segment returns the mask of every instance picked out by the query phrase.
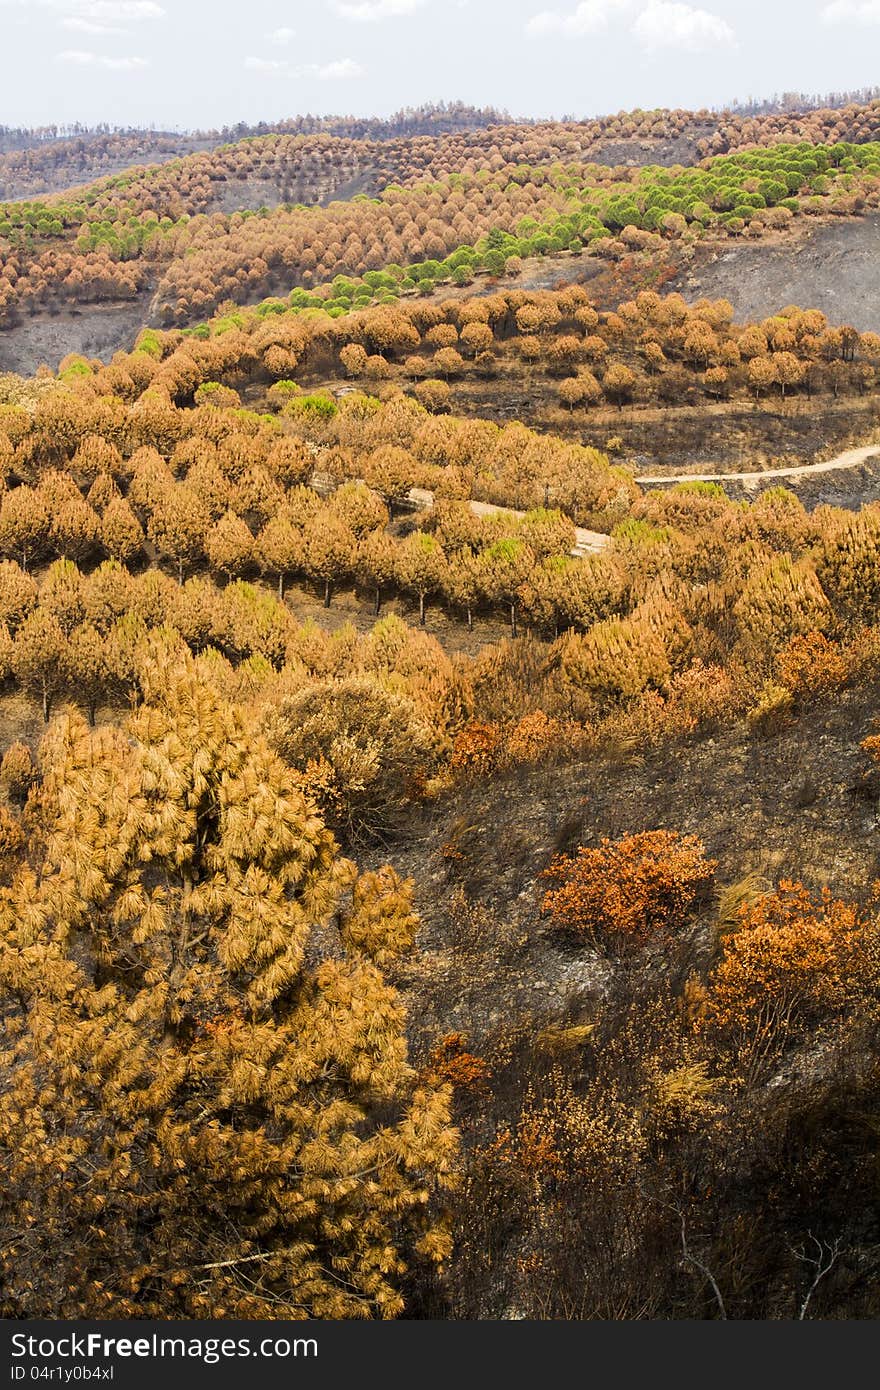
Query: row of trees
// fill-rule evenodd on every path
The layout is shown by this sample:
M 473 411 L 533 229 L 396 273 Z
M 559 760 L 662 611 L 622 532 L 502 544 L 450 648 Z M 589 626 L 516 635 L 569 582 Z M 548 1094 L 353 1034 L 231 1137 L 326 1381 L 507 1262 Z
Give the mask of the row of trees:
M 389 309 L 364 312 L 353 329 L 358 339 L 338 349 L 339 366 L 346 376 L 374 385 L 395 378 L 476 378 L 515 371 L 520 363 L 531 381 L 538 370 L 561 379 L 557 397 L 567 409 L 588 407 L 604 400 L 618 404 L 637 395 L 672 404 L 685 400 L 696 387 L 715 399 L 733 395 L 762 394 L 778 385 L 781 392 L 863 392 L 875 387 L 880 360 L 880 336 L 871 332 L 860 334 L 852 326 L 832 327 L 821 312 L 790 306 L 759 324 L 734 325 L 730 302 L 701 300 L 689 307 L 678 293 L 663 297 L 646 290 L 614 312 L 596 312 L 580 285 L 538 295 L 513 292 L 438 306 L 437 322 L 425 327 L 429 315 Z M 300 376 L 307 380 L 311 358 L 309 345 L 303 344 Z M 315 355 L 324 366 L 321 347 Z
M 796 141 L 824 144 L 871 142 L 880 130 L 880 102 L 856 100 L 834 106 L 760 113 L 663 110 L 626 112 L 581 122 L 511 122 L 495 111 L 475 112 L 463 107 L 400 115 L 387 122 L 301 117 L 262 127 L 242 128 L 214 134 L 210 149 L 186 150 L 212 140 L 212 133 L 196 132 L 191 136 L 143 131 L 82 131 L 62 139 L 43 139 L 0 156 L 0 194 L 22 200 L 44 192 L 57 179 L 62 187 L 96 181 L 89 195 L 107 203 L 123 189 L 133 204 L 170 212 L 174 197 L 190 213 L 206 210 L 217 184 L 231 178 L 299 179 L 301 169 L 373 168 L 384 181 L 404 182 L 422 176 L 437 178 L 504 164 L 568 163 L 586 158 L 607 164 L 606 149 L 632 141 L 635 155 L 643 158 L 656 146 L 690 142 L 702 157 L 746 147 Z M 100 178 L 106 166 L 112 166 L 108 178 Z M 170 169 L 154 167 L 172 161 Z
M 492 179 L 463 177 L 434 193 L 437 185 L 414 185 L 402 209 L 415 213 L 410 227 L 401 226 L 399 197 L 391 188 L 377 204 L 251 219 L 225 230 L 188 223 L 179 234 L 168 234 L 175 259 L 158 290 L 179 323 L 210 310 L 203 297 L 208 284 L 214 285 L 213 307 L 228 297 L 239 302 L 260 293 L 258 274 L 271 293 L 295 283 L 308 288 L 388 267 L 382 289 L 394 297 L 451 280 L 466 283 L 480 270 L 499 275 L 513 258 L 580 250 L 586 245 L 612 249 L 616 236 L 625 229 L 672 238 L 716 229 L 733 233 L 786 223 L 798 210 L 858 210 L 855 197 L 876 198 L 879 167 L 876 145 L 863 146 L 836 161 L 834 149 L 790 146 L 716 160 L 705 170 L 670 171 L 651 169 L 620 178 L 600 169 L 508 169 Z M 345 294 L 346 286 L 330 286 L 327 307 L 341 311 L 358 305 L 359 292 Z M 481 199 L 481 186 L 491 198 L 488 207 Z
M 745 509 L 696 484 L 642 500 L 636 517 L 616 527 L 611 552 L 585 559 L 569 556 L 573 527 L 559 513 L 535 511 L 513 527 L 507 518 L 475 518 L 465 503 L 440 505 L 431 527 L 395 540 L 383 527 L 384 505 L 363 484 L 346 484 L 327 505 L 299 484 L 256 540 L 242 519 L 229 512 L 201 544 L 220 573 L 230 578 L 262 547 L 264 569 L 275 575 L 303 572 L 330 594 L 332 586 L 355 576 L 377 599 L 394 584 L 418 601 L 421 619 L 434 595 L 469 620 L 481 605 L 505 606 L 515 636 L 518 617 L 556 641 L 539 655 L 509 713 L 516 719 L 540 709 L 550 718 L 581 724 L 654 693 L 664 700 L 677 679 L 716 669 L 715 699 L 752 702 L 757 723 L 787 712 L 824 670 L 838 684 L 861 659 L 859 632 L 874 622 L 880 597 L 880 517 L 872 507 L 857 515 L 822 507 L 810 517 L 792 495 L 776 488 Z M 278 671 L 302 669 L 301 630 L 288 607 L 244 581 L 229 582 L 221 589 L 199 577 L 180 584 L 152 569 L 134 576 L 117 561 L 106 561 L 85 575 L 69 558 L 52 564 L 38 582 L 12 560 L 0 566 L 0 615 L 4 671 L 40 698 L 46 715 L 60 692 L 77 690 L 92 718 L 98 705 L 136 692 L 131 653 L 146 628 L 170 624 L 197 653 L 210 645 L 235 665 L 256 658 Z M 170 548 L 186 528 L 187 483 L 164 483 L 148 526 Z M 479 699 L 457 686 L 458 727 L 492 709 L 483 683 Z M 834 640 L 853 641 L 852 657 L 835 656 Z M 290 520 L 297 504 L 311 514 L 299 527 Z
M 33 568 L 54 552 L 88 567 L 99 558 L 102 534 L 122 562 L 162 555 L 179 577 L 209 562 L 218 578 L 231 579 L 259 564 L 272 582 L 300 572 L 327 589 L 354 576 L 374 595 L 394 583 L 425 606 L 435 593 L 462 617 L 482 604 L 502 605 L 548 636 L 568 628 L 529 679 L 534 704 L 514 706 L 516 719 L 540 709 L 551 719 L 579 723 L 653 693 L 665 701 L 673 683 L 692 669 L 746 669 L 767 714 L 792 696 L 775 665 L 777 654 L 793 640 L 817 633 L 826 642 L 874 620 L 878 586 L 874 509 L 856 516 L 822 507 L 810 516 L 790 493 L 772 489 L 746 509 L 730 503 L 718 489 L 697 484 L 640 498 L 625 477 L 581 451 L 521 429 L 429 417 L 406 399 L 380 404 L 352 396 L 331 417 L 296 417 L 300 438 L 282 436 L 277 421 L 220 404 L 180 410 L 149 391 L 132 407 L 49 383 L 29 405 L 7 406 L 3 418 L 11 485 L 0 504 L 0 531 L 7 554 Z M 134 580 L 120 564 L 94 571 L 117 595 L 109 604 L 114 622 L 133 608 L 148 625 L 172 619 L 196 650 L 213 644 L 235 663 L 256 656 L 283 668 L 293 639 L 289 610 L 246 584 L 228 583 L 218 621 L 214 586 L 197 579 L 182 587 L 150 571 Z M 497 487 L 508 501 L 563 487 L 569 468 L 582 485 L 584 464 L 619 508 L 610 553 L 586 561 L 571 557 L 571 522 L 557 512 L 537 510 L 522 523 L 479 521 L 462 498 Z M 420 480 L 434 483 L 441 499 L 421 528 L 404 537 L 388 531 L 387 519 L 411 485 Z M 15 570 L 17 597 L 7 618 L 10 641 L 35 605 L 33 582 Z M 67 637 L 82 622 L 99 625 L 70 597 L 46 602 Z M 315 467 L 339 487 L 327 501 L 305 484 Z M 63 563 L 47 593 L 81 582 Z M 139 442 L 146 436 L 160 442 L 165 453 Z M 27 468 L 34 481 L 16 481 Z M 91 434 L 98 421 L 107 435 Z
M 55 298 L 87 299 L 101 293 L 98 266 L 124 264 L 140 284 L 156 262 L 162 268 L 158 295 L 166 322 L 188 323 L 211 314 L 228 298 L 238 303 L 300 287 L 321 287 L 326 307 L 340 313 L 379 297 L 393 297 L 428 290 L 445 281 L 468 283 L 479 271 L 499 275 L 512 259 L 595 247 L 613 251 L 623 230 L 644 238 L 698 236 L 710 229 L 735 234 L 786 224 L 797 211 L 856 213 L 877 197 L 878 145 L 810 146 L 784 145 L 715 159 L 696 169 L 613 170 L 594 165 L 503 165 L 402 187 L 392 183 L 380 197 L 321 207 L 284 206 L 258 213 L 203 213 L 136 206 L 124 177 L 113 184 L 115 201 L 108 204 L 94 187 L 79 205 L 10 204 L 0 218 L 0 314 L 6 316 Z M 349 286 L 331 283 L 338 277 L 364 277 L 369 271 L 374 277 Z M 175 166 L 154 169 L 156 177 Z
M 689 306 L 680 295 L 642 291 L 613 311 L 596 311 L 583 286 L 573 285 L 559 291 L 502 290 L 475 298 L 378 306 L 335 318 L 326 314 L 232 316 L 224 331 L 209 338 L 149 332 L 140 339 L 140 354 L 151 354 L 159 365 L 145 363 L 142 356 L 121 358 L 109 369 L 72 358 L 61 364 L 65 382 L 80 373 L 80 391 L 113 389 L 133 398 L 146 372 L 177 400 L 239 404 L 231 384 L 260 371 L 277 379 L 266 394 L 270 406 L 287 414 L 334 413 L 338 403 L 328 394 L 298 398 L 299 390 L 337 375 L 386 394 L 390 383 L 406 388 L 433 411 L 449 408 L 449 382 L 489 379 L 498 372 L 526 374 L 532 384 L 539 372 L 557 380 L 556 396 L 568 410 L 606 401 L 616 404 L 633 397 L 671 404 L 686 402 L 696 390 L 712 398 L 760 396 L 768 391 L 846 394 L 874 389 L 880 357 L 880 337 L 847 325 L 833 326 L 820 311 L 789 306 L 759 323 L 735 324 L 729 301 L 702 299 Z
M 231 407 L 202 404 L 191 410 L 174 407 L 163 390 L 147 390 L 133 406 L 93 392 L 92 380 L 84 378 L 86 393 L 49 383 L 32 404 L 0 407 L 0 461 L 14 480 L 36 483 L 49 471 L 68 471 L 86 495 L 102 473 L 125 492 L 138 465 L 151 466 L 163 477 L 182 480 L 197 462 L 193 483 L 204 474 L 212 490 L 211 510 L 233 508 L 264 525 L 288 487 L 310 479 L 317 465 L 327 484 L 365 477 L 393 511 L 414 485 L 451 498 L 474 497 L 500 505 L 529 509 L 543 504 L 548 496 L 579 525 L 605 515 L 616 520 L 623 516 L 637 491 L 628 472 L 610 467 L 606 455 L 513 424 L 500 428 L 487 422 L 435 417 L 414 401 L 398 395 L 384 404 L 355 394 L 336 405 L 322 397 L 303 397 L 299 410 L 284 420 Z M 90 504 L 102 507 L 108 498 L 104 479 Z M 134 353 L 133 360 L 152 366 L 149 357 Z M 176 373 L 182 358 L 170 364 Z
M 168 132 L 81 127 L 43 127 L 36 131 L 0 129 L 0 198 L 24 200 L 97 181 L 124 171 L 126 185 L 145 183 L 158 185 L 158 196 L 167 198 L 171 191 L 153 169 L 142 168 L 175 159 L 174 187 L 190 211 L 204 210 L 195 196 L 202 186 L 194 171 L 222 184 L 231 168 L 238 177 L 270 177 L 282 163 L 281 180 L 299 188 L 303 174 L 318 154 L 320 165 L 332 175 L 340 166 L 327 144 L 302 141 L 291 147 L 289 136 L 333 135 L 349 159 L 354 141 L 374 158 L 379 152 L 368 142 L 441 135 L 511 123 L 508 115 L 489 108 L 478 110 L 456 101 L 401 111 L 389 119 L 301 116 L 252 126 L 242 122 L 222 131 Z M 390 169 L 398 177 L 399 162 L 406 158 L 406 146 L 400 143 Z M 274 135 L 288 136 L 280 151 Z M 118 176 L 104 186 L 120 187 Z M 299 197 L 293 201 L 310 202 L 317 198 Z M 185 155 L 204 156 L 187 161 Z
M 880 100 L 861 101 L 854 100 L 838 106 L 818 105 L 812 109 L 774 111 L 747 116 L 734 111 L 714 118 L 712 131 L 698 139 L 697 147 L 700 154 L 706 156 L 754 146 L 769 145 L 779 140 L 834 144 L 843 143 L 861 144 L 876 140 L 880 116 Z

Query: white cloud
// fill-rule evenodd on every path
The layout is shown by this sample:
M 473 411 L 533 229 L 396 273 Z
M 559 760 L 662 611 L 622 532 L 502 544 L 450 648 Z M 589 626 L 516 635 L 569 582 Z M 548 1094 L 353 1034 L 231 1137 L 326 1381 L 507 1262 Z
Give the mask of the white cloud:
M 334 7 L 342 17 L 359 22 L 373 22 L 413 14 L 426 0 L 336 0 Z
M 347 57 L 341 60 L 335 60 L 322 65 L 313 63 L 300 66 L 295 71 L 295 76 L 323 81 L 344 80 L 360 77 L 366 72 L 362 66 Z
M 643 0 L 631 26 L 631 32 L 640 43 L 649 48 L 667 47 L 696 52 L 717 44 L 730 44 L 736 39 L 732 28 L 719 16 L 676 0 Z M 557 36 L 576 38 L 601 33 L 616 19 L 621 19 L 636 8 L 635 0 L 582 0 L 573 11 L 547 10 L 535 14 L 526 23 L 525 32 L 528 37 Z M 863 5 L 880 5 L 880 0 L 858 0 Z M 840 4 L 852 4 L 854 0 L 836 0 Z
M 351 59 L 334 60 L 324 64 L 310 63 L 292 67 L 287 59 L 266 59 L 250 56 L 244 59 L 244 67 L 249 70 L 266 74 L 290 75 L 296 78 L 323 81 L 344 80 L 363 76 L 365 69 Z
M 280 27 L 271 32 L 267 37 L 271 43 L 277 46 L 287 46 L 295 36 L 296 31 L 292 28 L 288 27 Z
M 880 25 L 880 0 L 834 0 L 829 4 L 825 5 L 821 12 L 821 19 L 825 24 L 832 25 L 850 22 L 863 25 Z
M 87 32 L 100 32 L 84 28 L 89 23 L 104 26 L 121 21 L 125 22 L 158 19 L 165 17 L 166 11 L 156 0 L 0 0 L 0 6 L 15 7 L 20 9 L 35 8 L 53 11 L 66 17 L 60 20 L 64 27 Z
M 62 27 L 67 30 L 91 35 L 104 36 L 125 35 L 128 31 L 119 27 L 104 24 L 88 19 L 77 16 L 68 16 L 61 21 Z
M 286 72 L 289 68 L 289 63 L 285 59 L 278 60 L 266 59 L 250 56 L 245 58 L 244 63 L 244 67 L 249 70 L 268 73 L 271 72 Z
M 532 16 L 525 25 L 525 33 L 531 37 L 559 34 L 571 37 L 580 37 L 599 32 L 607 27 L 610 18 L 627 7 L 628 0 L 582 0 L 573 12 L 543 11 Z
M 672 0 L 651 0 L 647 7 L 638 15 L 632 26 L 632 32 L 638 41 L 648 48 L 670 48 L 691 52 L 702 51 L 711 47 L 736 43 L 734 31 L 724 19 L 708 11 Z
M 63 6 L 72 10 L 75 14 L 97 22 L 134 21 L 157 19 L 164 17 L 166 12 L 155 0 L 74 0 L 74 3 Z
M 143 70 L 149 66 L 147 60 L 141 57 L 123 57 L 117 58 L 82 50 L 66 50 L 56 55 L 56 60 L 66 64 L 85 67 L 99 67 L 107 70 L 120 71 L 128 71 Z

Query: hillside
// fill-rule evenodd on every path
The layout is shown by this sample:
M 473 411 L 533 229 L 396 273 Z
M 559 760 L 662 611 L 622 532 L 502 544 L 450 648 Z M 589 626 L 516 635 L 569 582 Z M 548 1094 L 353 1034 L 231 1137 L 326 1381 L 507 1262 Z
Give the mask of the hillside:
M 826 108 L 626 113 L 589 122 L 515 122 L 491 110 L 427 106 L 384 122 L 310 119 L 189 136 L 82 130 L 0 155 L 9 186 L 55 189 L 0 206 L 0 1146 L 4 1162 L 0 1312 L 5 1318 L 654 1320 L 875 1318 L 880 1308 L 876 1136 L 880 1102 L 880 324 L 875 286 L 880 210 L 880 102 Z
M 613 261 L 623 231 L 668 241 L 672 274 L 693 240 L 764 236 L 803 218 L 856 218 L 877 202 L 877 105 L 831 113 L 731 119 L 731 126 L 711 127 L 702 113 L 642 113 L 594 123 L 491 126 L 429 136 L 385 134 L 380 138 L 319 134 L 266 134 L 118 173 L 49 198 L 0 205 L 0 365 L 27 373 L 56 352 L 53 319 L 63 314 L 70 349 L 89 353 L 129 345 L 132 318 L 144 324 L 194 324 L 228 300 L 245 305 L 301 287 L 334 297 L 332 282 L 398 268 L 395 293 L 424 290 L 426 276 L 462 284 L 480 267 L 498 275 L 511 257 L 552 256 L 587 249 Z
M 377 140 L 445 134 L 509 122 L 507 113 L 469 108 L 462 103 L 442 104 L 400 112 L 389 120 L 330 117 L 301 117 L 250 126 L 243 122 L 222 131 L 173 132 L 169 131 L 88 129 L 78 125 L 64 131 L 56 127 L 33 130 L 0 127 L 0 200 L 22 200 L 60 192 L 136 165 L 152 165 L 246 139 L 275 133 L 298 134 L 324 133 L 342 137 Z
M 744 320 L 762 319 L 790 304 L 809 304 L 839 322 L 851 323 L 861 331 L 877 331 L 880 326 L 880 304 L 876 289 L 876 269 L 880 243 L 880 220 L 875 215 L 860 219 L 838 221 L 805 227 L 801 236 L 757 246 L 716 247 L 699 256 L 675 287 L 681 288 L 689 299 L 722 297 L 732 299 L 737 315 Z

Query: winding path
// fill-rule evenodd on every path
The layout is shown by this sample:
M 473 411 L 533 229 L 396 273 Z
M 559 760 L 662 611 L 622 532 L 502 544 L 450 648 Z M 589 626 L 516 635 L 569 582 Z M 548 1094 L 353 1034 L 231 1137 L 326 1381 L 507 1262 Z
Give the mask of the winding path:
M 611 543 L 611 537 L 603 533 L 599 533 L 576 526 L 576 540 L 572 555 L 581 557 L 599 552 L 607 548 Z M 527 512 L 503 506 L 478 501 L 470 500 L 469 505 L 471 512 L 478 516 L 501 515 L 521 520 Z M 412 488 L 407 495 L 408 502 L 415 510 L 430 510 L 434 504 L 434 494 L 428 489 Z
M 849 449 L 829 460 L 813 463 L 759 471 L 693 474 L 636 476 L 635 481 L 639 486 L 670 485 L 691 482 L 737 482 L 747 487 L 756 487 L 768 479 L 799 478 L 857 467 L 872 458 L 880 459 L 880 442 Z M 576 531 L 576 544 L 572 554 L 579 555 L 598 553 L 612 544 L 610 536 L 578 527 Z M 470 509 L 479 516 L 498 512 L 518 518 L 524 516 L 523 512 L 471 500 Z
M 607 534 L 594 532 L 585 528 L 576 527 L 576 541 L 572 554 L 581 556 L 592 553 L 597 553 L 607 547 L 611 542 L 611 538 Z M 498 514 L 509 516 L 520 519 L 525 516 L 526 512 L 472 500 L 469 505 L 472 513 L 479 516 Z
M 855 467 L 873 457 L 880 457 L 880 442 L 847 450 L 832 459 L 822 462 L 758 471 L 695 474 L 636 476 L 635 480 L 638 485 L 672 485 L 690 482 L 739 482 L 747 486 L 755 486 L 768 479 L 775 478 L 797 478 Z
M 755 487 L 767 479 L 796 478 L 825 473 L 856 467 L 872 458 L 880 459 L 880 443 L 848 449 L 829 461 L 758 471 L 694 474 L 636 476 L 635 481 L 639 486 L 672 485 L 690 482 L 738 482 L 747 487 Z M 581 557 L 603 551 L 611 545 L 611 536 L 584 528 L 576 527 L 576 544 L 571 554 Z M 479 517 L 497 514 L 520 519 L 527 513 L 512 508 L 471 500 L 469 504 L 471 512 Z M 434 504 L 433 494 L 427 489 L 413 488 L 407 498 L 416 509 L 430 509 Z

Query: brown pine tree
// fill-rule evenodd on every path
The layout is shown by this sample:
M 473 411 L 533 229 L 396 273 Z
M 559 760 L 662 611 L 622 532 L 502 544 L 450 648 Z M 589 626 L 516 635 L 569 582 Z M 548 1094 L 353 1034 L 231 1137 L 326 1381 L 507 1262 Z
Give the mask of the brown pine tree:
M 260 568 L 264 573 L 277 575 L 279 601 L 283 599 L 285 583 L 288 577 L 301 566 L 303 551 L 303 533 L 300 527 L 294 524 L 291 509 L 285 505 L 262 529 L 255 541 L 255 554 Z
M 357 552 L 356 539 L 351 529 L 328 509 L 323 509 L 304 528 L 302 565 L 307 575 L 315 581 L 324 584 L 324 607 L 330 607 L 333 586 L 353 571 Z
M 207 533 L 205 541 L 205 552 L 212 568 L 219 571 L 228 578 L 239 576 L 249 568 L 254 559 L 254 538 L 245 521 L 230 509 Z
M 57 619 L 44 609 L 38 608 L 24 621 L 14 641 L 11 659 L 12 669 L 17 681 L 24 691 L 40 701 L 44 719 L 48 723 L 53 702 L 68 685 L 68 638 Z
M 0 901 L 0 988 L 5 1018 L 0 1143 L 4 1157 L 2 1269 L 5 1311 L 11 1316 L 316 1318 L 393 1317 L 403 1310 L 402 1286 L 413 1260 L 443 1260 L 450 1242 L 433 1214 L 431 1196 L 447 1180 L 456 1154 L 446 1088 L 418 1082 L 407 1061 L 402 1007 L 378 968 L 410 944 L 415 923 L 408 888 L 390 870 L 358 880 L 289 771 L 240 712 L 222 702 L 210 678 L 210 662 L 157 656 L 141 664 L 145 702 L 123 729 L 90 730 L 74 716 L 59 718 L 43 743 L 38 845 Z
M 144 532 L 128 501 L 120 496 L 114 496 L 109 501 L 101 519 L 100 528 L 101 543 L 111 558 L 126 566 L 133 564 L 142 552 L 145 540 Z
M 182 585 L 186 570 L 202 558 L 209 521 L 209 516 L 198 494 L 183 483 L 163 492 L 153 508 L 148 525 L 148 537 L 160 554 L 173 562 L 177 569 L 178 583 Z

